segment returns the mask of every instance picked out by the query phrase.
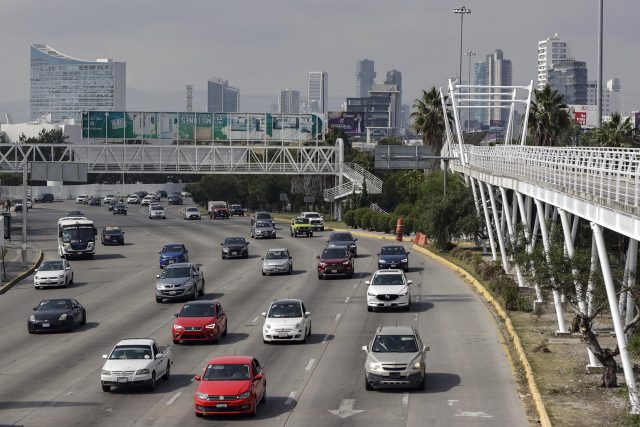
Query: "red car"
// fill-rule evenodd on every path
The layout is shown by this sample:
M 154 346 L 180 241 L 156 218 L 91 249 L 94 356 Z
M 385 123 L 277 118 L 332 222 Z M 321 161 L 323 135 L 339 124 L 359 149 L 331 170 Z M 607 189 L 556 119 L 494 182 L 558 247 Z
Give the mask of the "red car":
M 219 342 L 220 336 L 226 336 L 228 327 L 226 314 L 219 301 L 205 300 L 196 300 L 185 304 L 179 312 L 175 314 L 176 318 L 172 327 L 172 338 L 174 344 L 178 344 L 182 341 L 208 341 Z
M 263 369 L 258 360 L 250 356 L 222 356 L 215 357 L 209 361 L 202 376 L 198 375 L 193 379 L 200 382 L 194 396 L 194 403 L 195 415 L 199 417 L 216 414 L 248 414 L 253 417 L 257 412 L 258 403 L 264 403 L 266 399 L 266 379 Z
M 353 277 L 354 273 L 354 265 L 351 253 L 348 247 L 344 246 L 332 246 L 330 247 L 326 247 L 318 258 L 318 263 L 317 267 L 318 273 L 318 278 L 321 280 L 328 276 L 345 276 L 349 278 Z

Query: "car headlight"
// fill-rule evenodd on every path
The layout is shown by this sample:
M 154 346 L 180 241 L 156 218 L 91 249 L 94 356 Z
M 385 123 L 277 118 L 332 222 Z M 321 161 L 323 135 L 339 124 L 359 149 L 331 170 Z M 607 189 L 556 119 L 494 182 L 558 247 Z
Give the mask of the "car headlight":
M 346 260 L 348 261 L 345 261 L 341 264 L 345 265 L 349 265 L 350 264 L 350 260 Z
M 376 294 L 368 291 L 367 294 L 369 296 L 373 296 L 371 297 L 376 296 Z
M 407 296 L 409 292 L 408 288 L 406 288 L 398 295 L 403 296 Z
M 369 365 L 369 369 L 374 371 L 381 370 L 382 368 L 382 364 L 378 362 L 370 362 Z
M 70 248 L 70 244 L 68 243 L 63 243 L 63 248 L 67 249 Z
M 156 289 L 161 289 L 163 288 L 163 284 L 161 283 L 157 283 L 156 285 Z
M 30 322 L 34 322 L 36 321 L 35 316 L 36 315 L 31 315 L 29 319 Z
M 323 262 L 321 262 L 318 264 L 320 265 L 318 266 L 323 268 L 327 266 L 327 264 Z
M 215 323 L 211 323 L 213 324 L 209 324 L 205 326 L 205 329 L 215 329 L 216 325 Z
M 65 277 L 65 273 L 62 273 L 58 275 L 58 278 L 61 279 Z
M 379 263 L 383 264 L 387 262 L 385 261 L 387 260 L 381 259 L 380 258 Z
M 407 365 L 411 368 L 409 369 L 420 369 L 422 368 L 421 357 L 419 356 L 415 358 Z
M 140 375 L 149 374 L 149 369 L 141 369 L 136 371 L 136 375 Z
M 94 242 L 89 242 L 88 244 L 88 248 L 93 248 L 95 244 Z
M 250 390 L 247 391 L 243 393 L 238 395 L 237 397 L 240 399 L 244 399 L 249 397 L 251 393 L 250 394 Z
M 198 391 L 196 394 L 196 396 L 200 399 L 208 399 L 208 395 L 209 394 Z
M 62 321 L 66 320 L 68 315 L 65 313 L 64 313 L 60 315 L 58 320 Z
M 101 374 L 104 375 L 111 375 L 111 371 L 107 370 L 101 370 Z
M 183 326 L 178 324 L 175 324 L 174 322 L 173 328 L 179 330 L 179 329 L 183 329 Z
M 223 247 L 223 252 L 228 252 L 229 250 L 229 248 L 227 247 Z
M 187 288 L 191 287 L 193 286 L 193 282 L 192 281 L 189 281 L 185 282 L 184 286 Z
M 301 329 L 302 325 L 301 323 L 297 323 L 295 326 L 296 329 Z
M 39 280 L 40 278 L 40 277 L 36 275 L 34 278 L 35 280 Z
M 271 328 L 271 325 L 267 323 L 265 326 L 265 330 L 266 328 L 267 330 Z

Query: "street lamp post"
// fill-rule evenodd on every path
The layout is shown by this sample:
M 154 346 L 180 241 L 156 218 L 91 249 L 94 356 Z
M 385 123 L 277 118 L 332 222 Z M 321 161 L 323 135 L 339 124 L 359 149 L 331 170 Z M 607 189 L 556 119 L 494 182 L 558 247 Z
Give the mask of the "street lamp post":
M 453 14 L 460 14 L 461 19 L 460 32 L 460 47 L 459 66 L 459 70 L 458 81 L 461 85 L 461 78 L 463 47 L 463 18 L 465 14 L 470 14 L 472 11 L 463 5 L 453 9 Z
M 602 123 L 602 102 L 603 88 L 602 84 L 603 80 L 603 33 L 603 0 L 599 0 L 598 29 L 599 36 L 598 37 L 598 57 L 597 80 L 597 92 L 596 96 L 597 112 L 597 126 L 600 127 Z
M 464 55 L 469 57 L 468 62 L 468 84 L 471 85 L 470 74 L 471 76 L 471 66 L 472 56 L 476 56 L 476 52 L 472 50 L 468 50 Z M 467 110 L 467 132 L 470 132 L 470 116 L 471 110 L 469 107 Z M 469 95 L 471 92 L 471 87 L 469 90 Z

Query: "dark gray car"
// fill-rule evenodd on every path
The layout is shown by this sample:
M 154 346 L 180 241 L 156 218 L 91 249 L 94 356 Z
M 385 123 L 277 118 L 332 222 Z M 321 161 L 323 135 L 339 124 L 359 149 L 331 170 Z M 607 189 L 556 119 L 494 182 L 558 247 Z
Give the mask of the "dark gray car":
M 271 221 L 265 222 L 267 221 L 259 220 L 252 225 L 251 230 L 251 238 L 276 238 L 276 231 L 271 222 Z
M 200 296 L 204 296 L 205 292 L 205 282 L 203 272 L 199 264 L 189 263 L 177 263 L 166 265 L 161 274 L 157 275 L 157 280 L 155 286 L 155 292 L 156 302 L 161 303 L 166 299 L 170 300 L 179 299 L 195 300 Z

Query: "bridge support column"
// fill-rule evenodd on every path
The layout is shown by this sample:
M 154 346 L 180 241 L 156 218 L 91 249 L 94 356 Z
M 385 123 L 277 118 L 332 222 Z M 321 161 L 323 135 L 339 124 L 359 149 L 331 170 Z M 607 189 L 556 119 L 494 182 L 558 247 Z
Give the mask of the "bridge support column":
M 542 202 L 536 199 L 535 204 L 537 209 L 538 217 L 542 219 L 539 221 L 542 237 L 545 255 L 549 262 L 549 238 L 546 223 L 546 219 L 548 216 L 548 209 L 543 209 Z M 553 289 L 552 291 L 558 324 L 558 329 L 557 333 L 563 334 L 567 333 L 564 317 L 560 294 L 557 290 Z
M 502 262 L 505 273 L 509 274 L 509 267 L 506 254 L 502 228 L 500 225 L 500 221 L 497 210 L 495 200 L 492 184 L 486 183 L 488 191 L 492 209 L 494 219 L 494 223 L 496 228 L 496 233 L 498 237 L 499 247 L 501 254 Z
M 638 241 L 632 238 L 630 238 L 627 254 L 628 265 L 627 263 L 627 271 L 625 271 L 626 287 L 630 287 L 634 285 L 636 281 L 637 255 L 638 251 Z M 631 292 L 626 292 L 625 324 L 631 323 L 635 315 L 635 301 Z M 631 331 L 627 331 L 628 338 L 631 334 Z
M 512 221 L 513 219 L 510 215 L 512 210 L 510 209 L 507 196 L 506 191 L 503 187 L 499 187 L 502 199 L 503 206 L 503 210 L 505 213 L 505 217 L 507 225 L 507 228 L 512 246 L 515 242 L 515 234 L 514 225 Z M 524 287 L 524 281 L 519 267 L 516 265 L 515 267 L 518 284 L 519 287 Z
M 528 253 L 532 253 L 533 247 L 530 231 L 530 223 L 532 215 L 531 208 L 531 198 L 527 196 L 525 209 L 525 200 L 521 193 L 515 191 L 518 207 L 520 212 L 521 222 L 523 226 L 525 238 L 528 241 L 526 249 Z M 535 303 L 542 303 L 543 299 L 540 287 L 534 277 L 534 287 L 536 295 Z
M 478 187 L 480 191 L 481 200 L 482 202 L 485 220 L 487 231 L 489 237 L 490 245 L 492 253 L 492 258 L 494 261 L 498 259 L 497 258 L 495 243 L 493 235 L 492 228 L 487 206 L 487 202 L 484 190 L 483 182 L 478 181 Z
M 598 259 L 597 244 L 596 246 L 595 234 L 592 233 L 592 238 L 589 279 L 588 281 L 586 294 L 587 312 L 588 316 L 593 316 L 593 288 L 594 284 L 593 279 L 597 265 Z M 587 366 L 587 371 L 594 370 L 599 371 L 603 366 L 591 351 L 588 351 L 589 359 L 589 363 Z
M 632 414 L 638 414 L 640 411 L 640 399 L 639 399 L 632 365 L 629 357 L 624 327 L 620 315 L 615 287 L 609 263 L 607 251 L 603 236 L 602 226 L 592 222 L 591 225 L 595 239 L 597 250 L 606 290 L 620 356 L 623 368 L 626 383 L 628 390 Z

